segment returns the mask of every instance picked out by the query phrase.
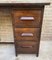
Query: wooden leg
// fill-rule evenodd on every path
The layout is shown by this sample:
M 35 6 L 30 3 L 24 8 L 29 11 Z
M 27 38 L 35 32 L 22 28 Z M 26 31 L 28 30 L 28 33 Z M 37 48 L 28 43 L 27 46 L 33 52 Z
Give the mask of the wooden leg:
M 37 53 L 36 56 L 37 57 L 40 55 Z
M 16 51 L 16 55 L 17 57 L 17 53 Z
M 15 45 L 15 54 L 17 57 L 17 50 Z
M 18 55 L 17 50 L 15 50 L 16 57 Z

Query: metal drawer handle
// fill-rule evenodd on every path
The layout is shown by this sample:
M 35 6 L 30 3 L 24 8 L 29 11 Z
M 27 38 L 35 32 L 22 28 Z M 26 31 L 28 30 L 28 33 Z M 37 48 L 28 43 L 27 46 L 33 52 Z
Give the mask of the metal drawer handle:
M 32 46 L 21 46 L 21 48 L 32 48 Z
M 29 17 L 31 16 L 27 17 L 29 16 L 25 17 L 20 17 L 20 20 L 34 20 L 34 17 Z
M 21 36 L 33 36 L 33 33 L 22 33 Z

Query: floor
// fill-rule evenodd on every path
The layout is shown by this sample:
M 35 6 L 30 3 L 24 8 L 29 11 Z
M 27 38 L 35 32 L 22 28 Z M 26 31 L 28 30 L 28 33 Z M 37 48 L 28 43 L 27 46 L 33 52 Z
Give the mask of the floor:
M 33 60 L 31 59 L 36 60 L 52 60 L 52 41 L 41 41 L 40 44 L 39 57 L 35 57 L 37 56 L 34 54 L 19 54 L 16 58 L 15 53 L 15 49 L 13 44 L 0 44 L 0 60 Z

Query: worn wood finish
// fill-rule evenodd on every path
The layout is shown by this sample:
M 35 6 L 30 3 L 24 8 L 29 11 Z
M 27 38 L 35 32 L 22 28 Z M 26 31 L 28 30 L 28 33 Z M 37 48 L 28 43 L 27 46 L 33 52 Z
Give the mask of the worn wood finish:
M 37 8 L 37 9 L 31 9 L 31 10 L 30 9 L 26 9 L 26 10 L 25 9 L 24 10 L 22 9 L 23 10 L 19 9 L 18 11 L 17 9 L 16 10 L 15 9 L 12 11 L 12 15 L 13 15 L 13 26 L 14 26 L 14 40 L 15 40 L 15 50 L 16 50 L 16 56 L 17 56 L 17 54 L 19 54 L 19 53 L 34 53 L 37 54 L 38 57 L 38 52 L 39 52 L 40 32 L 41 31 L 41 22 L 42 22 L 41 16 L 42 16 L 41 14 L 42 14 L 42 9 L 39 9 Z M 30 21 L 25 21 L 25 23 L 24 22 L 23 20 L 21 24 L 21 20 L 19 19 L 21 16 L 32 16 L 36 18 L 33 21 L 31 20 L 31 24 Z M 33 34 L 33 36 L 21 36 L 22 33 L 32 33 Z M 28 45 L 32 46 L 32 44 L 34 44 L 34 47 L 32 47 L 30 48 L 28 47 Z M 30 25 L 28 25 L 30 23 Z M 34 22 L 34 25 L 33 25 Z M 35 20 L 36 19 L 36 21 Z M 28 12 L 29 12 L 29 13 Z M 25 24 L 25 25 L 24 24 Z M 20 26 L 21 25 L 21 26 Z M 17 27 L 16 27 L 17 26 Z M 33 43 L 32 43 L 33 42 Z M 22 46 L 23 45 L 23 46 Z M 20 47 L 21 46 L 21 47 Z
M 15 36 L 16 40 L 30 40 L 28 41 L 32 40 L 37 41 L 39 40 L 39 35 L 40 29 L 38 28 L 15 28 Z M 34 35 L 32 36 L 22 36 L 23 33 L 29 33 Z
M 40 40 L 41 32 L 42 24 L 43 14 L 44 8 L 44 4 L 40 5 L 42 4 L 25 4 L 27 3 L 21 5 L 20 3 L 17 7 L 13 8 L 12 9 L 12 14 L 13 18 L 12 16 L 13 20 L 14 34 L 15 48 L 16 56 L 18 55 L 16 54 L 23 53 L 35 53 L 37 57 L 39 53 Z M 34 20 L 29 21 L 31 20 L 24 20 L 26 19 L 22 20 L 21 21 L 20 17 L 28 17 L 29 16 L 34 17 Z M 21 36 L 22 33 L 33 33 L 33 36 Z M 13 7 L 17 5 L 12 6 L 11 4 L 12 8 Z
M 30 27 L 28 28 L 33 27 L 41 27 L 41 22 L 40 24 L 41 20 L 41 10 L 21 10 L 23 11 L 19 10 L 21 11 L 18 10 L 13 12 L 14 18 L 15 22 L 14 20 L 15 24 L 14 22 L 15 27 L 19 28 L 17 27 L 21 28 L 22 27 L 27 27 L 25 28 Z M 35 19 L 33 20 L 27 20 L 29 19 L 25 20 L 21 20 L 20 18 L 23 17 L 33 17 Z
M 37 7 L 41 7 L 45 5 L 50 5 L 50 1 L 49 3 L 0 3 L 0 7 L 13 7 L 11 8 L 15 7 L 22 8 L 28 8 L 26 7 L 32 8 Z
M 22 41 L 24 42 L 17 42 L 17 52 L 20 53 L 36 53 L 37 51 L 37 46 L 38 48 L 37 44 L 39 43 L 35 42 L 29 41 L 31 42 L 27 41 Z
M 41 38 L 41 32 L 42 28 L 43 18 L 44 10 L 44 6 L 41 11 L 41 23 L 40 34 L 39 41 Z M 40 55 L 39 54 L 39 52 L 40 42 L 40 40 L 38 44 L 37 55 L 36 56 Z
M 15 49 L 16 49 L 16 55 L 17 55 L 17 53 L 36 53 L 38 57 L 38 48 L 39 48 L 39 42 L 40 42 L 40 29 L 41 29 L 41 22 L 42 22 L 42 19 L 41 18 L 42 9 L 31 9 L 30 11 L 29 9 L 25 10 L 23 8 L 22 10 L 19 9 L 19 10 L 15 9 L 12 11 L 12 14 L 13 14 L 13 25 L 14 25 L 14 33 L 15 35 L 14 35 L 14 38 L 15 38 Z M 30 21 L 30 20 L 28 21 L 28 20 L 27 21 L 25 20 L 25 21 L 23 21 L 19 19 L 21 16 L 33 16 L 35 19 Z M 23 33 L 32 33 L 33 34 L 33 36 L 22 36 L 21 34 Z M 34 47 L 32 47 L 32 44 L 34 44 Z M 29 48 L 29 44 L 31 47 Z M 24 22 L 26 22 L 24 23 Z M 32 23 L 32 22 L 34 22 Z M 16 27 L 16 26 L 18 26 Z M 31 22 L 31 23 L 30 23 Z M 34 23 L 34 24 L 33 23 Z M 25 41 L 25 42 L 24 41 Z M 30 50 L 30 51 L 29 51 Z

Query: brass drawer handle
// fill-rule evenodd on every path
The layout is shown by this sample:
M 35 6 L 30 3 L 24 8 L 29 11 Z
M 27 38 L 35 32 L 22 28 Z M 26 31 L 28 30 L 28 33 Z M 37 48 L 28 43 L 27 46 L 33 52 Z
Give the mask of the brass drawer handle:
M 25 20 L 23 21 L 28 20 L 31 21 L 29 20 L 34 20 L 34 17 L 28 16 L 26 17 L 25 15 L 24 17 L 20 17 L 20 20 Z
M 22 33 L 21 36 L 33 36 L 33 33 Z

